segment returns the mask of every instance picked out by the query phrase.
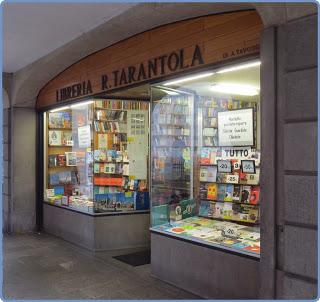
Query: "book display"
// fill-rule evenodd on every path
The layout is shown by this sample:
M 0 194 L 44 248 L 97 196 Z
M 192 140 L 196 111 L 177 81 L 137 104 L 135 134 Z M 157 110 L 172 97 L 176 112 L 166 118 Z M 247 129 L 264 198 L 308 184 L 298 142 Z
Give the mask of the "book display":
M 151 187 L 152 191 L 152 229 L 180 236 L 214 245 L 259 257 L 260 251 L 260 115 L 259 90 L 245 92 L 247 87 L 232 83 L 230 90 L 214 92 L 215 86 L 209 87 L 209 80 L 187 80 L 183 79 L 153 86 L 151 147 L 152 169 Z M 243 70 L 230 68 L 230 75 L 240 81 L 247 76 Z M 222 77 L 213 71 L 209 79 L 218 81 Z M 242 90 L 234 92 L 231 89 L 239 86 Z M 258 67 L 250 73 L 259 73 Z
M 192 186 L 190 185 L 192 170 L 191 159 L 193 150 L 192 146 L 193 120 L 191 117 L 193 105 L 193 98 L 186 95 L 182 97 L 168 96 L 160 100 L 153 103 L 152 122 L 152 150 L 151 154 L 152 166 L 152 199 L 154 205 L 173 204 L 192 196 Z
M 47 143 L 45 161 L 45 174 L 47 175 L 45 184 L 44 197 L 45 202 L 83 212 L 94 214 L 101 213 L 135 211 L 145 211 L 149 209 L 148 175 L 148 162 L 149 104 L 144 102 L 136 101 L 108 100 L 93 100 L 45 113 L 45 139 Z M 137 172 L 137 164 L 141 168 Z

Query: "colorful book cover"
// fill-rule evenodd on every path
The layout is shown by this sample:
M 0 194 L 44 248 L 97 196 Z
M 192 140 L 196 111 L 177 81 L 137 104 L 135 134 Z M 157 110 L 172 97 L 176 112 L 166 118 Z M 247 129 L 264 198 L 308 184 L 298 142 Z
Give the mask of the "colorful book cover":
M 76 166 L 77 164 L 77 153 L 75 152 L 65 152 L 66 156 L 66 166 Z
M 62 144 L 62 131 L 56 130 L 49 130 L 48 134 L 49 138 L 49 145 L 52 146 L 61 146 Z
M 202 199 L 207 199 L 207 188 L 208 186 L 207 185 L 209 184 L 201 183 L 200 182 L 199 193 L 199 198 Z
M 58 154 L 60 155 L 57 155 L 57 166 L 66 166 L 66 155 L 62 154 Z
M 209 183 L 211 184 L 208 184 L 207 189 L 207 199 L 214 200 L 218 199 L 217 198 L 218 191 L 217 184 L 213 183 L 214 184 Z
M 108 147 L 108 134 L 98 134 L 98 148 L 101 149 L 107 149 Z
M 224 201 L 232 202 L 233 200 L 233 196 L 234 186 L 232 185 L 226 185 L 226 189 L 225 194 Z
M 100 173 L 100 164 L 98 163 L 94 163 L 94 173 Z
M 225 204 L 224 202 L 223 211 L 223 218 L 226 219 L 233 219 L 233 204 L 231 203 L 226 202 Z
M 64 186 L 56 186 L 54 189 L 54 195 L 56 196 L 60 196 L 64 195 Z
M 62 145 L 68 146 L 72 146 L 74 145 L 73 140 L 73 136 L 71 131 L 63 131 L 62 136 Z
M 200 170 L 200 181 L 205 181 L 203 182 L 207 181 L 207 175 L 208 173 L 206 168 L 208 167 L 201 167 Z
M 213 218 L 223 218 L 223 214 L 224 204 L 223 202 L 214 202 L 210 204 L 210 209 L 209 216 L 211 216 Z
M 241 191 L 241 195 L 240 202 L 243 203 L 250 203 L 250 196 L 251 190 L 251 186 L 242 186 Z
M 210 149 L 208 148 L 202 148 L 201 151 L 201 165 L 209 165 L 210 163 Z
M 138 192 L 136 193 L 135 206 L 135 210 L 147 210 L 151 207 L 150 206 L 149 192 Z
M 225 201 L 224 200 L 226 193 L 226 185 L 224 184 L 220 184 L 218 185 L 217 200 L 221 201 Z
M 53 167 L 57 166 L 57 155 L 49 155 L 48 158 L 48 165 L 49 167 Z
M 52 185 L 58 185 L 59 183 L 59 173 L 49 173 L 49 184 Z
M 234 185 L 233 196 L 233 201 L 238 202 L 240 201 L 240 197 L 241 187 L 240 185 Z
M 202 216 L 207 217 L 209 216 L 210 202 L 211 201 L 201 200 L 200 202 L 199 211 L 199 215 Z
M 58 173 L 59 177 L 59 183 L 62 184 L 67 184 L 71 183 L 72 178 L 71 175 L 71 171 L 65 171 L 67 172 L 62 172 Z
M 250 204 L 256 205 L 259 204 L 260 194 L 260 187 L 258 186 L 253 186 L 251 189 L 250 200 Z
M 217 173 L 216 182 L 219 183 L 226 183 L 227 181 L 227 174 L 225 173 Z
M 259 210 L 256 206 L 247 204 L 235 204 L 234 202 L 233 207 L 233 219 L 236 220 L 244 222 L 257 223 L 259 220 Z
M 214 166 L 210 167 L 206 167 L 207 169 L 207 181 L 212 182 L 216 182 L 217 176 L 217 166 Z

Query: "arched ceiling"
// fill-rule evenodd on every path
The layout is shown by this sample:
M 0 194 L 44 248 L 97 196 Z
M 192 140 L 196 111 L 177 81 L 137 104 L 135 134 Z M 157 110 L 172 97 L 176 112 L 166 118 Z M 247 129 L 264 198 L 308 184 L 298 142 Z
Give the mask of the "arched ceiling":
M 50 80 L 69 66 L 90 54 L 136 34 L 161 25 L 181 20 L 199 16 L 240 10 L 253 9 L 257 9 L 265 25 L 284 22 L 282 21 L 288 18 L 288 11 L 284 4 L 275 4 L 271 7 L 263 4 L 237 3 L 142 3 L 133 6 L 95 28 L 87 32 L 40 58 L 13 74 L 13 78 L 11 95 L 13 104 L 21 106 L 31 107 L 35 107 L 35 100 L 40 89 Z M 296 6 L 291 9 L 292 14 L 301 14 L 301 7 Z M 105 5 L 112 5 L 112 3 L 105 3 Z

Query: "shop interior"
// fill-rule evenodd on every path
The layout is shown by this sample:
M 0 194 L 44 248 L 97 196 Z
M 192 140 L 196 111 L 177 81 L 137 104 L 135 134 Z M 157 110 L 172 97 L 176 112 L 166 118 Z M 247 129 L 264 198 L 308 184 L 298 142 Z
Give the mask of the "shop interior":
M 151 230 L 256 257 L 260 256 L 260 212 L 259 208 L 260 190 L 259 182 L 260 168 L 260 63 L 257 59 L 162 82 L 151 86 L 147 84 L 104 96 L 87 99 L 67 106 L 62 106 L 43 112 L 44 128 L 44 202 L 60 207 L 92 215 L 111 215 L 115 213 L 144 212 L 151 210 Z

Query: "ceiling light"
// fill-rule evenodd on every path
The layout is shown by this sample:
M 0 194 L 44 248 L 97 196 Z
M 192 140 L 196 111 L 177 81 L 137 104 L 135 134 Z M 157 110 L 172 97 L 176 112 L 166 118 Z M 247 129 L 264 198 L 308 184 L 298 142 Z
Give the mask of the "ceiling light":
M 159 89 L 169 95 L 179 95 L 179 93 L 169 90 L 161 89 Z
M 71 108 L 80 107 L 86 105 L 92 104 L 94 101 L 92 100 L 90 101 L 88 101 L 79 103 L 72 105 L 71 104 Z
M 199 74 L 196 75 L 183 78 L 182 78 L 172 81 L 162 84 L 165 86 L 168 86 L 182 83 L 194 80 L 199 79 L 210 76 L 214 74 L 214 72 L 209 72 L 205 73 Z
M 61 107 L 51 110 L 49 111 L 51 112 L 56 112 L 69 109 L 71 107 L 67 106 L 63 106 L 65 107 Z
M 228 67 L 220 70 L 216 72 L 217 74 L 229 72 L 236 71 L 253 67 L 262 65 L 260 61 L 254 61 L 252 62 L 246 63 L 238 65 L 232 67 Z
M 222 93 L 249 96 L 254 96 L 259 94 L 259 88 L 252 86 L 248 85 L 244 85 L 227 83 L 216 83 L 211 86 L 211 90 Z

